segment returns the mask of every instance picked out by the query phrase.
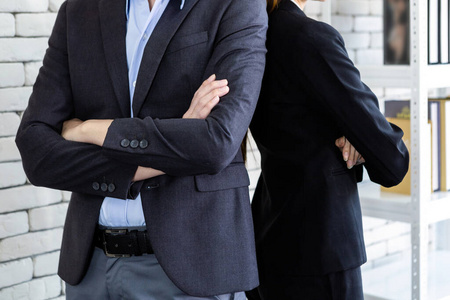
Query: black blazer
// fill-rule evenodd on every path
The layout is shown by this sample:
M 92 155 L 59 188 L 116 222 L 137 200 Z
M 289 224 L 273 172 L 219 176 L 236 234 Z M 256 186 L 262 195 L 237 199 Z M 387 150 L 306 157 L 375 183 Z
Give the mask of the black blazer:
M 387 186 L 397 185 L 407 172 L 409 158 L 407 150 L 401 139 L 403 132 L 397 127 L 387 122 L 379 110 L 376 96 L 361 81 L 359 72 L 348 57 L 341 35 L 329 25 L 309 19 L 293 2 L 284 0 L 270 16 L 267 45 L 268 50 L 266 68 L 260 98 L 251 126 L 251 130 L 261 154 L 262 171 L 252 203 L 256 233 L 257 249 L 262 285 L 267 276 L 289 275 L 293 276 L 324 274 L 357 267 L 366 261 L 361 212 L 356 181 L 361 177 L 362 168 L 357 166 L 348 171 L 334 140 L 345 135 L 366 160 L 365 166 L 372 181 Z
M 202 296 L 220 294 L 251 289 L 258 284 L 253 228 L 248 190 L 249 179 L 239 149 L 252 117 L 258 97 L 265 63 L 267 19 L 264 0 L 186 0 L 184 8 L 180 9 L 181 0 L 171 0 L 148 42 L 140 68 L 133 104 L 134 118 L 130 116 L 125 40 L 126 30 L 125 0 L 68 0 L 62 4 L 38 78 L 17 135 L 17 141 L 27 176 L 33 184 L 73 191 L 66 219 L 60 258 L 59 275 L 72 286 L 81 281 L 87 269 L 94 246 L 93 239 L 101 205 L 105 196 L 120 198 L 135 197 L 140 191 L 149 235 L 156 255 L 163 269 L 177 286 L 188 294 Z M 182 120 L 182 115 L 188 108 L 194 93 L 205 79 L 215 72 L 219 79 L 228 78 L 230 90 L 205 120 L 196 119 Z M 64 140 L 60 135 L 63 122 L 74 117 L 85 119 L 115 118 L 109 130 L 103 147 Z M 130 182 L 139 164 L 164 171 L 167 175 L 136 183 Z M 137 148 L 120 146 L 123 139 L 142 141 Z

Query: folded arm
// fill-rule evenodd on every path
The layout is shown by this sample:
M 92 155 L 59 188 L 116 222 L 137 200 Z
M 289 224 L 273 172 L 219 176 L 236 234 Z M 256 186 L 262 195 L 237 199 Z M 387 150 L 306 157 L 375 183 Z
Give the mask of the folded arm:
M 408 169 L 409 155 L 406 147 L 402 140 L 403 133 L 401 129 L 394 125 L 387 122 L 385 118 L 379 110 L 377 98 L 365 84 L 361 82 L 360 74 L 347 55 L 342 37 L 327 25 L 322 25 L 323 34 L 310 37 L 313 45 L 312 49 L 307 49 L 308 55 L 303 56 L 308 59 L 299 58 L 297 63 L 301 63 L 305 87 L 322 103 L 323 107 L 333 115 L 342 133 L 354 147 L 365 159 L 364 165 L 368 171 L 371 180 L 385 186 L 391 186 L 400 183 Z M 307 71 L 315 68 L 315 72 Z M 320 78 L 315 74 L 321 74 Z
M 260 90 L 265 61 L 265 43 L 267 24 L 267 15 L 262 1 L 238 1 L 234 0 L 229 3 L 227 8 L 222 16 L 220 25 L 214 38 L 215 46 L 204 71 L 205 77 L 211 74 L 216 74 L 218 78 L 227 78 L 230 90 L 228 94 L 224 96 L 205 119 L 158 119 L 150 118 L 116 119 L 110 124 L 103 146 L 105 155 L 120 161 L 125 161 L 138 165 L 158 169 L 170 175 L 177 176 L 204 174 L 213 174 L 219 172 L 231 163 L 238 152 L 254 111 Z M 148 146 L 142 149 L 133 149 L 121 147 L 120 141 L 131 136 L 136 136 L 140 139 L 148 141 Z
M 220 98 L 229 93 L 228 80 L 215 80 L 216 76 L 213 74 L 206 80 L 203 83 L 194 95 L 189 108 L 183 116 L 183 119 L 205 119 L 210 113 L 213 107 L 219 103 Z M 95 119 L 83 121 L 76 118 L 64 122 L 61 135 L 67 140 L 84 143 L 94 144 L 102 147 L 109 127 L 113 121 L 112 119 Z M 139 166 L 133 178 L 133 181 L 139 181 L 165 174 L 164 172 L 148 167 Z

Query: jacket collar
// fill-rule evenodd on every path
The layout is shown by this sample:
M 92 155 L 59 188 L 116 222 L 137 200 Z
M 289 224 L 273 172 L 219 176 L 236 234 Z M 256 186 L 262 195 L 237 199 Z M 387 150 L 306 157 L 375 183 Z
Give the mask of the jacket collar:
M 106 62 L 116 95 L 124 117 L 130 117 L 128 79 L 128 72 L 126 56 L 126 10 L 127 0 L 100 0 L 99 5 L 99 10 L 102 36 Z M 183 21 L 198 0 L 171 0 L 155 28 L 146 46 L 139 71 L 136 88 L 133 101 L 133 114 L 137 116 L 145 100 L 156 74 L 157 70 L 169 43 Z
M 182 10 L 180 10 L 181 2 L 180 0 L 170 0 L 170 1 L 166 9 L 155 28 L 145 48 L 140 68 L 138 74 L 137 83 L 133 101 L 133 112 L 135 116 L 137 116 L 144 102 L 154 79 L 160 63 L 163 57 L 167 47 L 172 38 L 183 21 L 198 0 L 192 0 L 186 1 Z

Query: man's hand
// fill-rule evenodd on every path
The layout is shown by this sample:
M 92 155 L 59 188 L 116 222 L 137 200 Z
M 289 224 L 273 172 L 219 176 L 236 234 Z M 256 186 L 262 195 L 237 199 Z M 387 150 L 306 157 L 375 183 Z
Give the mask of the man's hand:
M 213 74 L 206 80 L 203 83 L 195 93 L 190 106 L 186 113 L 183 115 L 183 119 L 191 118 L 192 119 L 205 119 L 210 113 L 213 107 L 219 103 L 220 98 L 227 94 L 229 91 L 228 82 L 226 79 L 220 80 L 215 80 L 217 75 Z
M 350 142 L 344 136 L 340 138 L 339 138 L 335 141 L 335 145 L 341 150 L 343 157 L 344 161 L 346 161 L 347 167 L 350 170 L 353 166 L 358 165 L 365 162 L 364 158 L 363 158 Z

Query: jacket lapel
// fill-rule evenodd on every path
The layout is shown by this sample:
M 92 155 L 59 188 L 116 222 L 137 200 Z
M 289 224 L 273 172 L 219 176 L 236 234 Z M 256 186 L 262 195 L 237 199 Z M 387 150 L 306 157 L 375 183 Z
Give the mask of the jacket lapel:
M 155 28 L 146 46 L 138 74 L 137 82 L 133 100 L 133 113 L 137 117 L 151 86 L 159 65 L 162 59 L 166 49 L 170 41 L 180 25 L 189 12 L 198 0 L 186 0 L 184 7 L 180 10 L 181 0 L 171 0 Z
M 123 117 L 130 117 L 130 107 L 128 81 L 128 71 L 126 55 L 126 15 L 125 10 L 126 4 L 125 0 L 100 0 L 99 5 L 99 10 L 101 30 L 106 61 L 108 69 L 112 82 L 113 88 L 118 100 L 121 111 Z

